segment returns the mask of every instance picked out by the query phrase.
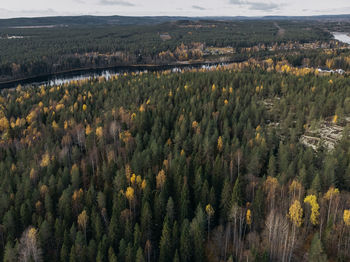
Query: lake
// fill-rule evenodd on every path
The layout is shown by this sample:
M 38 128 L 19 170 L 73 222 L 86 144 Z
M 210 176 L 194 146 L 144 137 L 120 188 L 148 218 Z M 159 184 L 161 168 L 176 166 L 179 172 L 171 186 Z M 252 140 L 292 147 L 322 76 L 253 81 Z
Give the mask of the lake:
M 348 44 L 350 44 L 350 38 L 349 33 L 335 32 L 331 33 L 333 34 L 334 38 L 335 39 L 341 42 Z

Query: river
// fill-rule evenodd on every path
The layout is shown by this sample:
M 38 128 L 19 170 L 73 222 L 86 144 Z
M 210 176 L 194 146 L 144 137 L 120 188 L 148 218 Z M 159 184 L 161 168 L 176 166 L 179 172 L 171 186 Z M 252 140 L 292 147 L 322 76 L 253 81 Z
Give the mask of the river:
M 339 32 L 334 32 L 332 33 L 334 37 L 334 39 L 335 39 L 341 42 L 348 44 L 350 44 L 350 38 L 349 33 Z
M 94 69 L 82 70 L 56 74 L 41 76 L 20 80 L 13 81 L 6 83 L 0 83 L 0 89 L 16 88 L 18 85 L 25 86 L 38 86 L 45 85 L 49 86 L 60 85 L 76 80 L 92 79 L 101 77 L 105 77 L 107 79 L 111 78 L 111 76 L 127 73 L 152 72 L 159 71 L 170 70 L 175 73 L 193 69 L 196 68 L 201 68 L 209 70 L 213 67 L 220 65 L 224 65 L 227 63 L 206 63 L 175 65 L 153 66 L 122 66 L 105 69 Z

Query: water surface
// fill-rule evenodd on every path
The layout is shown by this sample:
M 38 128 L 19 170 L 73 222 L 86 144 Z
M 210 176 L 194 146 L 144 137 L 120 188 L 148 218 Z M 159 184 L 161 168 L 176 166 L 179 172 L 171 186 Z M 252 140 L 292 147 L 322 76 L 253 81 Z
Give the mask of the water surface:
M 348 44 L 350 44 L 350 38 L 349 33 L 335 32 L 331 33 L 333 34 L 334 38 L 335 39 L 341 42 Z
M 202 68 L 208 70 L 219 65 L 224 65 L 227 63 L 198 63 L 200 64 L 186 65 L 175 65 L 153 66 L 121 66 L 112 68 L 104 69 L 95 69 L 76 71 L 65 73 L 54 74 L 36 77 L 4 83 L 0 84 L 0 89 L 14 88 L 19 85 L 24 86 L 32 86 L 49 85 L 47 86 L 61 85 L 70 82 L 74 80 L 95 79 L 100 77 L 104 77 L 109 80 L 112 76 L 121 74 L 134 72 L 134 73 L 159 71 L 170 70 L 175 73 L 193 69 L 194 68 Z

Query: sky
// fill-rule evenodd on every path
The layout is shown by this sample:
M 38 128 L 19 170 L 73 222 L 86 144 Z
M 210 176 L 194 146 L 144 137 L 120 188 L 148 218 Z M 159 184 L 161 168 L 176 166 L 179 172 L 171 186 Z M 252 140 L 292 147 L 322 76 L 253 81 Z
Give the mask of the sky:
M 65 16 L 74 15 L 114 15 L 137 16 L 161 16 L 165 15 L 174 16 L 255 16 L 278 15 L 300 16 L 307 15 L 342 14 L 350 14 L 350 0 L 9 0 L 0 0 L 0 18 L 22 17 L 53 16 L 61 15 Z

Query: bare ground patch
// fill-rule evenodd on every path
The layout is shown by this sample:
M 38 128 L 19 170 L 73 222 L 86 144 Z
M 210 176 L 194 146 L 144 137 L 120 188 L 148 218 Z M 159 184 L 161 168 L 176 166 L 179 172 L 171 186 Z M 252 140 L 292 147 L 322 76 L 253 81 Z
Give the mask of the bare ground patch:
M 162 33 L 164 34 L 160 34 L 160 38 L 164 41 L 166 41 L 172 39 L 172 37 L 167 33 Z
M 300 137 L 300 142 L 306 146 L 312 148 L 316 150 L 322 145 L 329 150 L 333 150 L 338 142 L 342 139 L 343 133 L 345 126 L 334 123 L 329 119 L 327 119 L 320 123 L 318 127 L 313 129 L 307 128 L 305 133 Z M 345 118 L 346 124 L 350 122 L 350 118 Z
M 276 22 L 274 24 L 277 28 L 278 29 L 277 36 L 283 36 L 285 33 L 285 29 L 281 28 Z

